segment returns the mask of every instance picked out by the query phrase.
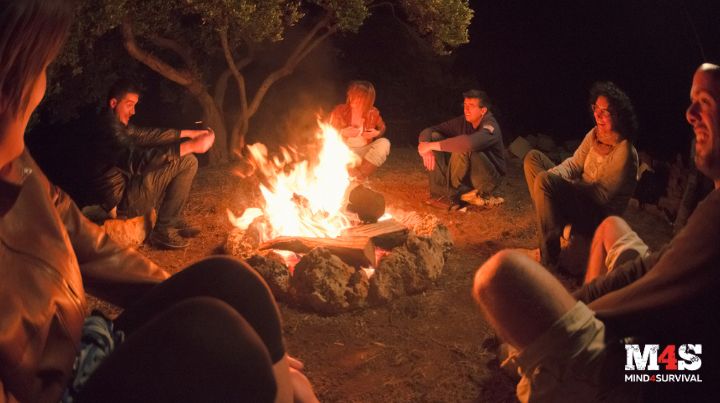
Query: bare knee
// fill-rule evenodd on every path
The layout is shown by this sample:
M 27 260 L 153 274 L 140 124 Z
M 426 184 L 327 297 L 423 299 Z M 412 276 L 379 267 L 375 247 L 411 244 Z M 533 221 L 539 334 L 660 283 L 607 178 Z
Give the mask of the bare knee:
M 628 224 L 621 218 L 617 216 L 609 216 L 602 221 L 596 230 L 594 238 L 608 247 L 615 243 L 622 236 L 632 230 Z
M 509 250 L 502 250 L 494 255 L 489 259 L 477 270 L 474 278 L 473 293 L 474 298 L 480 305 L 493 299 L 492 295 L 506 291 L 516 283 L 514 280 L 523 271 L 523 259 L 529 259 L 520 252 Z
M 598 227 L 598 229 L 602 229 L 607 231 L 618 232 L 622 231 L 623 233 L 625 229 L 630 229 L 628 224 L 620 217 L 616 216 L 609 216 L 602 221 Z

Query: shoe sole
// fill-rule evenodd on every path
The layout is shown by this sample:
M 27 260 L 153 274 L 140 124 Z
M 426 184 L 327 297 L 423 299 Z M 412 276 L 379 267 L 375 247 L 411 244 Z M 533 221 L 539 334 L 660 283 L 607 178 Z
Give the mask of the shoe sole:
M 178 250 L 187 248 L 190 244 L 188 243 L 181 245 L 170 244 L 155 240 L 150 240 L 149 243 L 153 247 L 165 250 Z

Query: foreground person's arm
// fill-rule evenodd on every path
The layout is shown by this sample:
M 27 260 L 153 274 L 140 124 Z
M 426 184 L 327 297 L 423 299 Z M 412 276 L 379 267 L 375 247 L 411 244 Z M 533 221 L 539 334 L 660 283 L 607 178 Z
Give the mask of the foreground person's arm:
M 132 248 L 120 246 L 109 238 L 104 230 L 84 217 L 75 204 L 63 191 L 55 187 L 53 196 L 58 213 L 66 228 L 81 270 L 84 285 L 90 293 L 120 306 L 124 306 L 156 284 L 169 277 L 169 274 Z
M 715 190 L 699 205 L 686 226 L 671 242 L 656 264 L 643 276 L 629 285 L 599 297 L 588 306 L 596 312 L 598 317 L 609 322 L 620 332 L 633 332 L 657 319 L 658 315 L 696 300 L 707 293 L 718 289 L 720 285 L 720 247 L 720 225 L 720 190 Z

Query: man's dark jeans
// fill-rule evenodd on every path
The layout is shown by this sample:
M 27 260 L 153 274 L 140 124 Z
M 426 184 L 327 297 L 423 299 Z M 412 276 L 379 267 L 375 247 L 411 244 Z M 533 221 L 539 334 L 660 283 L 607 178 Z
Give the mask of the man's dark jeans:
M 186 203 L 191 186 L 198 167 L 197 158 L 192 154 L 188 154 L 142 176 L 131 178 L 120 205 L 121 212 L 129 217 L 144 215 L 148 213 L 154 208 L 158 209 L 157 221 L 155 226 L 156 230 L 164 230 L 176 224 Z
M 485 153 L 481 151 L 459 152 L 449 152 L 433 151 L 435 158 L 435 169 L 429 172 L 429 185 L 431 196 L 435 197 L 444 196 L 455 197 L 462 193 L 475 189 L 483 196 L 488 196 L 501 184 L 503 177 L 495 167 Z M 437 132 L 432 132 L 431 142 L 446 138 Z

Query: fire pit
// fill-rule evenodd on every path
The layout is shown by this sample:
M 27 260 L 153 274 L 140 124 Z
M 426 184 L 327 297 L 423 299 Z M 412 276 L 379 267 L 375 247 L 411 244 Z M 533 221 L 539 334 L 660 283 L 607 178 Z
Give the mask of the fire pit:
M 239 218 L 229 212 L 229 218 L 236 228 L 229 234 L 225 247 L 227 253 L 244 258 L 264 277 L 277 298 L 290 304 L 324 313 L 336 313 L 385 303 L 399 296 L 421 292 L 431 286 L 440 275 L 452 243 L 448 230 L 432 215 L 423 216 L 398 210 L 388 211 L 375 223 L 362 223 L 363 213 L 352 212 L 363 207 L 348 208 L 349 196 L 355 187 L 348 176 L 347 167 L 358 163 L 357 158 L 345 145 L 335 130 L 321 125 L 323 129 L 317 137 L 319 143 L 317 161 L 312 164 L 305 160 L 295 161 L 287 150 L 282 150 L 282 157 L 270 158 L 262 143 L 248 146 L 263 197 L 260 208 L 247 208 Z M 372 221 L 379 215 L 370 214 Z M 376 205 L 368 211 L 378 210 Z

